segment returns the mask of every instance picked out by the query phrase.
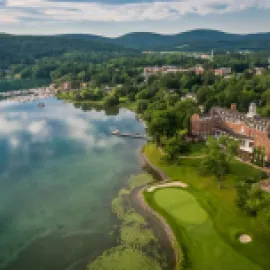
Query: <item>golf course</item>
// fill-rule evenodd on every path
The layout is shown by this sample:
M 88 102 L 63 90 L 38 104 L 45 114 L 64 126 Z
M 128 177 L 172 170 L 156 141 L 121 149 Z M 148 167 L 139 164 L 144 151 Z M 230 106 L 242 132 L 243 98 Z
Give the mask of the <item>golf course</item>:
M 259 176 L 261 171 L 239 162 L 235 160 L 230 164 L 230 174 L 226 176 L 223 189 L 219 189 L 215 178 L 211 176 L 203 176 L 199 174 L 198 169 L 199 159 L 181 159 L 181 163 L 176 165 L 172 164 L 168 165 L 162 160 L 160 151 L 152 144 L 149 144 L 144 147 L 144 153 L 152 163 L 166 173 L 171 181 L 182 181 L 189 186 L 185 188 L 177 187 L 166 187 L 150 190 L 152 189 L 144 190 L 144 197 L 147 204 L 161 216 L 164 218 L 171 228 L 174 234 L 184 261 L 177 264 L 176 269 L 205 270 L 213 269 L 217 270 L 221 269 L 240 270 L 270 269 L 270 259 L 268 255 L 269 245 L 269 236 L 261 227 L 257 220 L 247 215 L 235 205 L 235 184 L 243 177 Z M 240 243 L 239 238 L 242 234 L 246 234 L 250 236 L 252 241 L 248 243 Z

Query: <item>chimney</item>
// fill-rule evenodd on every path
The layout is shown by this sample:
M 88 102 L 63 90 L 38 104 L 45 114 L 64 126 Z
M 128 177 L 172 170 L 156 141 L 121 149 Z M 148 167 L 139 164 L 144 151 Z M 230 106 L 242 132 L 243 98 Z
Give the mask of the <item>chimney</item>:
M 247 117 L 252 118 L 256 116 L 257 115 L 256 108 L 256 104 L 254 103 L 250 103 L 249 108 L 249 112 L 247 113 Z
M 235 112 L 236 110 L 237 112 L 237 107 L 236 103 L 232 103 L 231 106 L 231 111 Z

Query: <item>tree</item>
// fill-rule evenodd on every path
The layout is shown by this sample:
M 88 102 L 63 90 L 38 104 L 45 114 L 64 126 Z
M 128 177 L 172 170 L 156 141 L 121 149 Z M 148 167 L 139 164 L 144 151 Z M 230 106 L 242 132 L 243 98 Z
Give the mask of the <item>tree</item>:
M 201 163 L 201 171 L 204 173 L 209 173 L 214 174 L 218 182 L 219 188 L 221 188 L 225 176 L 229 171 L 229 164 L 232 158 L 236 154 L 238 147 L 238 143 L 231 139 L 227 137 L 221 137 L 217 140 L 213 138 L 208 138 L 207 143 L 207 153 L 205 157 Z
M 166 137 L 167 139 L 176 135 L 177 129 L 178 131 L 177 119 L 175 111 L 171 109 L 167 110 L 154 110 L 152 113 L 151 117 L 148 121 L 148 131 L 158 145 L 162 144 L 161 143 L 161 137 Z
M 146 100 L 138 100 L 136 106 L 136 112 L 139 114 L 141 114 L 147 109 L 148 105 L 149 102 Z
M 178 136 L 175 136 L 167 140 L 164 147 L 165 155 L 165 159 L 169 161 L 176 161 L 179 155 L 188 153 L 189 149 L 189 143 L 184 140 L 184 136 L 180 136 L 182 135 Z
M 109 107 L 113 106 L 117 106 L 119 103 L 119 97 L 114 95 L 109 95 L 111 96 L 107 96 L 104 100 L 104 106 Z

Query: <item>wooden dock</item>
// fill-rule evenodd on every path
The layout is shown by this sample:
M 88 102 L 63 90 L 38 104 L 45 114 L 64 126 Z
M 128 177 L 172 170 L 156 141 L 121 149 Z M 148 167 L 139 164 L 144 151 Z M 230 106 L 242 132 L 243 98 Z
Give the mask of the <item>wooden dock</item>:
M 149 140 L 149 138 L 145 135 L 140 134 L 124 133 L 118 132 L 120 133 L 112 133 L 112 135 L 120 137 L 127 137 L 131 138 L 142 139 Z

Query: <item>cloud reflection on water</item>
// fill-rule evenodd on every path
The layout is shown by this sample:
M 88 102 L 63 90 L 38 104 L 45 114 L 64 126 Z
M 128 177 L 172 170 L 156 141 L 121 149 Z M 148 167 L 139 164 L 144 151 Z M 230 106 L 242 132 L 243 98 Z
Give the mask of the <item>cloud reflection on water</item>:
M 33 240 L 52 234 L 60 235 L 57 241 L 62 244 L 64 234 L 67 235 L 108 231 L 110 224 L 110 199 L 122 183 L 124 175 L 129 175 L 139 169 L 134 152 L 143 143 L 138 140 L 129 140 L 111 136 L 110 131 L 116 127 L 124 131 L 139 132 L 143 129 L 134 118 L 134 114 L 125 110 L 121 110 L 120 114 L 115 116 L 108 116 L 104 112 L 92 111 L 84 112 L 80 109 L 75 109 L 72 104 L 64 104 L 58 100 L 46 101 L 46 107 L 42 109 L 37 108 L 36 104 L 22 104 L 0 103 L 0 147 L 1 151 L 0 164 L 0 267 L 10 259 L 12 260 Z M 39 254 L 43 264 L 51 248 L 58 248 L 58 252 L 61 252 L 59 246 L 52 247 L 50 243 L 48 248 L 39 253 L 35 250 L 35 256 Z M 71 257 L 74 255 L 61 253 L 59 258 Z M 49 257 L 46 263 L 50 262 L 53 266 L 53 258 Z M 30 270 L 23 263 L 19 264 L 22 268 Z M 32 252 L 28 261 L 32 260 Z M 101 192 L 105 197 L 100 197 Z
M 0 108 L 2 112 L 0 116 L 0 137 L 7 139 L 12 149 L 16 149 L 22 145 L 20 141 L 20 135 L 25 133 L 24 144 L 35 142 L 46 142 L 59 137 L 69 140 L 75 140 L 88 148 L 101 148 L 112 147 L 123 142 L 123 140 L 115 137 L 111 137 L 110 133 L 113 129 L 118 127 L 119 122 L 123 122 L 125 120 L 134 119 L 134 114 L 131 112 L 126 110 L 122 110 L 120 115 L 107 117 L 104 111 L 99 112 L 94 110 L 88 112 L 84 112 L 80 109 L 74 109 L 73 105 L 69 104 L 65 104 L 65 106 L 57 106 L 53 103 L 52 107 L 48 106 L 42 111 L 35 109 L 32 111 L 27 111 L 26 107 L 31 105 L 29 104 L 16 104 L 13 102 L 6 101 L 4 102 L 0 102 Z M 93 124 L 99 121 L 108 122 L 108 126 L 101 136 L 99 133 L 97 136 L 96 125 Z M 54 127 L 55 123 L 58 126 L 56 131 Z

